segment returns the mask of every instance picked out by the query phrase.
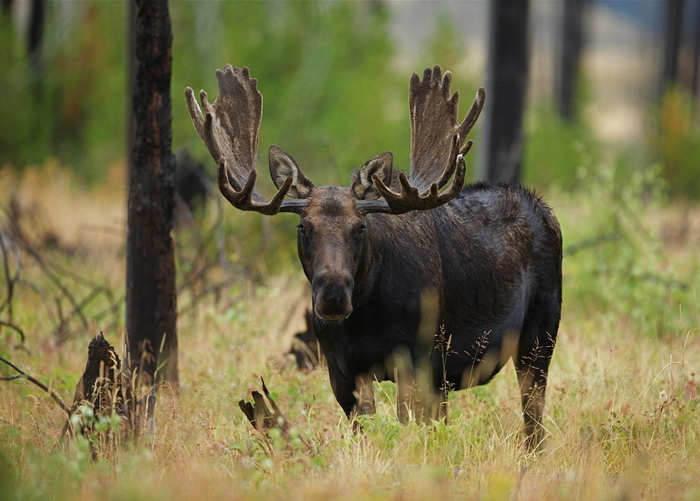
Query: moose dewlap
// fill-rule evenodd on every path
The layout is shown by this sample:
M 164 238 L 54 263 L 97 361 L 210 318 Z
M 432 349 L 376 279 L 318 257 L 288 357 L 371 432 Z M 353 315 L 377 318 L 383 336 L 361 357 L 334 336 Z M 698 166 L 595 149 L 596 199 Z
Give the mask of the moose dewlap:
M 458 122 L 458 93 L 450 92 L 451 74 L 436 66 L 410 79 L 409 106 L 412 132 L 409 175 L 393 169 L 390 151 L 372 158 L 353 174 L 351 187 L 314 186 L 287 152 L 274 145 L 269 150 L 270 174 L 279 191 L 269 202 L 255 191 L 258 137 L 262 114 L 262 97 L 248 69 L 228 66 L 216 72 L 219 94 L 212 104 L 201 90 L 201 109 L 191 88 L 185 89 L 186 100 L 195 128 L 218 165 L 218 185 L 225 198 L 235 207 L 268 215 L 292 211 L 300 216 L 297 235 L 299 259 L 312 288 L 314 328 L 327 361 L 333 393 L 347 415 L 374 411 L 371 380 L 398 380 L 399 416 L 404 422 L 412 413 L 423 418 L 445 415 L 446 392 L 487 383 L 512 357 L 521 391 L 527 446 L 536 447 L 544 437 L 541 424 L 548 370 L 560 320 L 562 247 L 560 227 L 549 207 L 532 192 L 518 185 L 477 183 L 465 186 L 465 157 L 473 142 L 465 140 L 483 108 L 486 93 L 481 87 L 464 121 Z

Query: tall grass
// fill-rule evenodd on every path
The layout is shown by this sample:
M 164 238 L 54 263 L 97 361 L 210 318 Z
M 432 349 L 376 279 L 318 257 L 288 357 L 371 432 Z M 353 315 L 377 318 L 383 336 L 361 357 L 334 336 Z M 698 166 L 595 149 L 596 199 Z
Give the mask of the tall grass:
M 545 195 L 561 219 L 567 251 L 564 268 L 564 314 L 551 368 L 545 422 L 549 437 L 542 453 L 528 455 L 521 449 L 522 421 L 515 372 L 510 365 L 488 385 L 452 394 L 447 423 L 400 426 L 395 416 L 395 385 L 375 384 L 378 413 L 362 418 L 363 434 L 354 433 L 333 397 L 325 371 L 301 374 L 284 359 L 293 333 L 304 326 L 301 312 L 308 301 L 307 285 L 297 264 L 261 267 L 252 281 L 241 271 L 241 282 L 217 300 L 209 297 L 179 320 L 181 388 L 177 397 L 166 388 L 158 396 L 155 433 L 136 444 L 123 444 L 110 454 L 94 462 L 84 441 L 64 442 L 59 436 L 65 416 L 49 398 L 24 381 L 0 383 L 0 499 L 196 499 L 407 499 L 700 499 L 700 362 L 697 241 L 700 207 L 671 204 L 653 190 L 656 180 L 642 177 L 623 186 L 611 180 L 613 166 L 587 166 L 581 173 L 580 189 L 574 193 L 551 188 Z M 55 183 L 42 183 L 46 170 L 20 176 L 2 172 L 2 200 L 12 192 L 46 205 L 47 226 L 56 227 L 60 242 L 71 242 L 73 253 L 49 249 L 47 259 L 83 272 L 87 269 L 117 290 L 122 287 L 123 237 L 94 238 L 94 233 L 74 230 L 75 223 L 91 218 L 114 219 L 117 208 L 123 206 L 123 192 L 108 198 L 106 188 L 85 189 L 60 170 L 50 174 Z M 89 329 L 58 345 L 32 291 L 19 289 L 17 299 L 27 339 L 22 350 L 8 331 L 0 331 L 0 353 L 47 383 L 69 401 L 84 365 L 88 340 L 105 326 L 91 318 Z M 294 427 L 288 437 L 273 434 L 270 440 L 252 430 L 236 403 L 258 387 L 261 375 Z M 248 216 L 226 210 L 226 235 L 240 234 Z M 266 252 L 256 257 L 241 256 L 235 263 L 243 270 L 249 260 L 268 260 Z M 276 239 L 293 241 L 292 228 L 274 230 Z M 124 333 L 116 329 L 104 334 L 117 347 Z M 25 279 L 41 283 L 35 269 L 24 268 Z

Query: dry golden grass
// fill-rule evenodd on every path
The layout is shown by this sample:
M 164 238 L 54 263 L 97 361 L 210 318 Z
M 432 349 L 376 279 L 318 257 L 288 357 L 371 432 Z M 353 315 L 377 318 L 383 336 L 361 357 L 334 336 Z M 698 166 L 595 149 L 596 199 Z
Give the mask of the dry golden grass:
M 84 442 L 65 443 L 59 437 L 65 416 L 48 397 L 25 381 L 0 382 L 0 499 L 283 499 L 384 499 L 562 499 L 700 499 L 700 318 L 697 297 L 698 261 L 697 250 L 700 210 L 697 206 L 649 205 L 637 211 L 654 249 L 651 260 L 642 248 L 632 259 L 644 273 L 673 278 L 669 287 L 685 287 L 649 296 L 649 304 L 621 296 L 636 293 L 603 268 L 599 275 L 587 272 L 600 260 L 616 259 L 594 247 L 565 258 L 565 298 L 563 318 L 551 370 L 545 424 L 550 435 L 543 453 L 529 456 L 522 452 L 520 404 L 514 370 L 509 366 L 487 386 L 452 394 L 448 424 L 399 426 L 393 413 L 394 385 L 375 385 L 379 413 L 363 419 L 364 434 L 354 434 L 334 399 L 324 370 L 302 375 L 283 361 L 293 333 L 303 327 L 302 313 L 309 292 L 299 268 L 265 276 L 255 284 L 245 282 L 218 303 L 208 299 L 179 320 L 181 386 L 178 397 L 165 388 L 158 396 L 155 433 L 136 444 L 127 444 L 94 463 Z M 61 242 L 81 249 L 62 263 L 103 278 L 114 288 L 123 287 L 123 239 L 113 235 L 83 237 L 85 225 L 123 224 L 124 180 L 117 176 L 106 186 L 90 190 L 75 186 L 66 174 L 52 167 L 23 175 L 0 173 L 0 195 L 4 204 L 12 193 L 20 193 L 23 201 L 40 200 Z M 0 353 L 57 390 L 68 401 L 84 366 L 87 343 L 103 326 L 92 320 L 88 331 L 57 345 L 47 320 L 28 293 L 18 296 L 17 315 L 28 335 L 23 350 L 13 348 L 16 338 L 0 330 Z M 236 403 L 259 387 L 261 375 L 294 427 L 290 438 L 267 439 L 251 429 Z M 553 191 L 551 197 L 569 244 L 597 234 L 596 208 L 605 201 Z M 111 343 L 119 346 L 123 331 L 104 332 Z M 608 288 L 607 294 L 620 294 L 618 303 L 599 291 Z

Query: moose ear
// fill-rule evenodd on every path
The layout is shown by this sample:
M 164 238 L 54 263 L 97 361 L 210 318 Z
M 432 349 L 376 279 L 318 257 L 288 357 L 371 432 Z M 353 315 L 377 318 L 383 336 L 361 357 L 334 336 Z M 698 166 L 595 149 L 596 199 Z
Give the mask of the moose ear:
M 293 198 L 301 199 L 309 197 L 314 186 L 312 182 L 304 175 L 293 158 L 288 153 L 278 146 L 272 145 L 269 150 L 269 165 L 271 177 L 275 186 L 279 189 L 283 184 L 287 178 L 292 177 L 292 184 L 287 194 Z
M 390 186 L 392 179 L 392 174 L 393 156 L 391 152 L 385 152 L 374 157 L 368 161 L 358 170 L 353 173 L 351 188 L 356 198 L 362 200 L 374 200 L 379 199 L 381 195 L 372 182 L 372 178 L 375 174 L 383 181 L 385 185 Z

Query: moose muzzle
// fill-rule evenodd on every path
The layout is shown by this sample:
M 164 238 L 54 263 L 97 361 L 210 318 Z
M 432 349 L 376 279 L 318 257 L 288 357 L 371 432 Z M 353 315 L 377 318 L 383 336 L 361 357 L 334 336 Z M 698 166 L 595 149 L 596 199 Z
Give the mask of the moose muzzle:
M 346 319 L 352 312 L 352 297 L 354 285 L 354 281 L 351 275 L 346 273 L 330 272 L 325 272 L 315 275 L 312 281 L 312 295 L 314 310 L 317 316 L 326 321 L 338 321 Z

